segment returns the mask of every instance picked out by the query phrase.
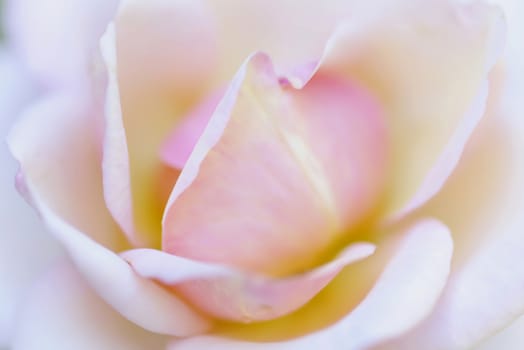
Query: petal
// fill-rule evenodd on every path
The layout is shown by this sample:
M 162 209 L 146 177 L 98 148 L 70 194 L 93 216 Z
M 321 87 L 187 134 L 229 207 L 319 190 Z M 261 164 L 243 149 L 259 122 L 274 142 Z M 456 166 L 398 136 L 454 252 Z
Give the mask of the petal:
M 285 274 L 317 264 L 321 255 L 342 236 L 367 213 L 375 203 L 380 192 L 385 161 L 384 135 L 379 108 L 371 97 L 356 85 L 327 76 L 317 76 L 301 90 L 279 85 L 267 56 L 258 54 L 246 61 L 221 102 L 181 173 L 169 200 L 164 217 L 163 247 L 167 252 L 199 260 L 223 263 L 260 272 Z
M 500 53 L 504 28 L 501 14 L 496 8 L 480 3 L 465 5 L 454 5 L 447 1 L 420 2 L 407 0 L 392 2 L 388 5 L 374 6 L 358 18 L 341 28 L 329 44 L 320 69 L 348 76 L 362 84 L 377 96 L 387 112 L 386 123 L 389 132 L 391 157 L 388 173 L 387 196 L 385 206 L 386 212 L 398 217 L 422 204 L 438 192 L 456 165 L 465 145 L 482 114 L 485 105 L 487 75 Z
M 523 348 L 524 342 L 524 318 L 520 317 L 508 327 L 503 330 L 499 333 L 489 338 L 479 346 L 474 349 L 476 350 L 497 350 L 501 349 L 508 350 L 518 350 Z
M 0 189 L 1 195 L 0 200 L 0 290 L 0 348 L 7 345 L 8 340 L 11 336 L 16 311 L 24 293 L 33 280 L 48 263 L 61 253 L 56 243 L 45 233 L 42 225 L 31 210 L 16 191 L 13 180 L 17 165 L 10 155 L 4 142 L 0 146 Z M 12 54 L 0 47 L 0 114 L 0 138 L 4 138 L 10 125 L 18 114 L 23 104 L 32 96 L 34 89 L 29 78 Z
M 27 297 L 20 312 L 17 329 L 12 344 L 12 350 L 43 349 L 83 349 L 87 350 L 98 349 L 160 349 L 165 347 L 166 338 L 146 331 L 127 321 L 111 308 L 93 292 L 70 263 L 64 260 L 40 278 Z
M 524 246 L 523 234 L 524 226 L 524 133 L 522 92 L 524 88 L 524 80 L 520 74 L 522 70 L 522 61 L 507 60 L 506 75 L 496 70 L 492 77 L 492 91 L 486 115 L 476 131 L 457 169 L 439 195 L 422 208 L 417 215 L 435 215 L 448 224 L 452 230 L 456 246 L 456 251 L 450 281 L 433 315 L 412 332 L 388 345 L 407 349 L 418 348 L 423 344 L 425 349 L 457 349 L 468 348 L 502 328 L 524 312 L 524 275 L 522 253 Z M 518 57 L 518 53 L 509 48 L 508 54 L 513 58 Z M 519 37 L 518 45 L 524 48 Z
M 20 163 L 22 176 L 18 178 L 18 184 L 25 197 L 35 208 L 48 228 L 69 254 L 78 268 L 90 284 L 102 298 L 128 319 L 153 332 L 183 336 L 200 332 L 208 327 L 207 322 L 174 296 L 151 282 L 136 276 L 128 264 L 106 247 L 118 250 L 126 247 L 121 236 L 105 207 L 103 199 L 99 155 L 93 129 L 92 121 L 81 108 L 85 100 L 66 95 L 50 97 L 33 107 L 11 132 L 8 140 L 12 153 Z
M 227 0 L 219 2 L 207 0 L 203 2 L 211 9 L 217 24 L 216 28 L 219 51 L 219 78 L 228 80 L 251 52 L 261 51 L 266 53 L 273 58 L 277 71 L 281 73 L 298 65 L 318 60 L 321 55 L 327 40 L 339 22 L 355 15 L 358 2 L 354 1 L 338 0 L 327 2 L 312 0 L 285 0 L 272 3 L 262 0 L 243 1 L 239 0 Z
M 63 221 L 47 208 L 39 198 L 37 192 L 31 188 L 30 184 L 26 183 L 27 190 L 32 194 L 31 200 L 41 215 L 45 223 L 63 245 L 78 269 L 86 279 L 89 284 L 97 293 L 101 297 L 116 310 L 129 320 L 152 332 L 177 336 L 186 336 L 201 333 L 209 327 L 208 321 L 201 317 L 180 300 L 173 295 L 149 280 L 141 278 L 135 274 L 129 265 L 117 255 L 91 240 L 80 232 Z
M 115 21 L 116 42 L 109 42 L 113 38 L 106 37 L 105 50 L 116 50 L 116 59 L 114 63 L 113 92 L 118 85 L 118 96 L 109 97 L 113 106 L 120 105 L 122 116 L 112 115 L 113 131 L 108 132 L 109 138 L 119 135 L 106 150 L 114 155 L 107 155 L 109 165 L 115 159 L 119 162 L 129 161 L 128 165 L 121 164 L 113 180 L 108 180 L 108 188 L 113 188 L 115 193 L 110 194 L 112 211 L 122 227 L 145 246 L 160 247 L 161 219 L 165 203 L 156 191 L 162 169 L 158 153 L 163 140 L 197 99 L 209 89 L 208 76 L 214 71 L 215 37 L 212 19 L 206 8 L 198 1 L 177 0 L 173 1 L 157 0 L 151 1 L 123 0 Z M 129 200 L 132 196 L 132 213 L 129 213 Z M 113 198 L 119 196 L 117 188 L 122 188 L 121 198 Z M 135 224 L 134 231 L 131 227 L 130 220 Z M 121 125 L 125 130 L 125 137 Z
M 33 183 L 48 206 L 67 221 L 100 243 L 112 249 L 119 250 L 128 246 L 105 209 L 102 191 L 99 146 L 96 133 L 97 126 L 94 120 L 90 95 L 83 91 L 72 91 L 49 95 L 34 103 L 27 109 L 22 117 L 14 126 L 8 138 L 8 143 L 13 155 L 20 163 L 20 171 L 17 184 L 21 192 L 25 196 L 24 180 Z
M 361 243 L 352 245 L 343 251 L 337 259 L 327 264 L 307 273 L 283 279 L 272 279 L 245 273 L 217 265 L 196 262 L 155 250 L 134 250 L 123 253 L 124 257 L 141 276 L 153 279 L 170 286 L 202 310 L 220 318 L 248 323 L 276 318 L 294 311 L 308 302 L 338 274 L 347 265 L 365 258 L 372 254 L 374 250 L 374 245 Z
M 165 94 L 173 94 L 176 99 L 181 95 L 188 96 L 188 92 L 193 89 L 202 89 L 215 67 L 214 62 L 216 47 L 215 23 L 209 11 L 202 1 L 174 0 L 154 0 L 145 2 L 140 0 L 125 0 L 121 3 L 115 23 L 118 46 L 119 68 L 123 85 L 131 92 L 137 90 L 143 92 L 148 89 Z M 142 49 L 147 46 L 147 50 Z M 131 86 L 126 85 L 131 82 Z
M 447 228 L 435 220 L 424 220 L 409 228 L 401 244 L 372 289 L 363 301 L 349 314 L 335 324 L 326 328 L 303 337 L 279 342 L 252 343 L 213 336 L 203 336 L 173 342 L 169 349 L 270 349 L 315 349 L 324 348 L 363 349 L 401 333 L 412 327 L 430 312 L 447 280 L 452 252 L 452 242 Z
M 218 104 L 224 95 L 225 91 L 220 90 L 204 98 L 203 101 L 190 111 L 188 115 L 184 117 L 181 123 L 175 127 L 171 134 L 167 138 L 167 140 L 161 149 L 161 157 L 164 163 L 176 169 L 182 169 L 189 158 L 198 140 L 202 134 Z
M 101 52 L 107 69 L 108 77 L 105 106 L 105 122 L 102 167 L 104 195 L 107 206 L 115 220 L 134 246 L 154 245 L 155 235 L 144 235 L 137 232 L 134 224 L 132 196 L 131 191 L 129 157 L 125 131 L 123 123 L 116 68 L 116 53 L 114 24 L 110 24 L 101 40 Z
M 87 75 L 91 68 L 92 51 L 97 47 L 97 42 L 105 27 L 114 14 L 118 0 L 98 0 L 94 1 L 86 0 L 76 0 L 65 2 L 58 0 L 33 1 L 29 0 L 11 0 L 6 3 L 6 13 L 7 35 L 25 63 L 36 77 L 43 83 L 47 85 L 79 84 L 79 82 L 86 82 Z

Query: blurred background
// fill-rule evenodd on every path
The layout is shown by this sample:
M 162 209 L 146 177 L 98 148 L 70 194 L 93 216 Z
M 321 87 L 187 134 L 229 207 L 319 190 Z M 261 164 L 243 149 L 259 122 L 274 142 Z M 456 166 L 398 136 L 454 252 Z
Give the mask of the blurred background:
M 18 306 L 32 283 L 54 260 L 61 253 L 59 247 L 44 230 L 34 211 L 28 206 L 17 192 L 14 186 L 14 179 L 17 169 L 17 165 L 10 155 L 4 140 L 11 126 L 20 113 L 21 106 L 29 100 L 35 90 L 19 60 L 10 52 L 7 40 L 4 20 L 6 1 L 0 0 L 0 243 L 0 299 L 0 349 L 8 349 L 6 345 L 13 329 L 13 320 Z
M 2 41 L 4 36 L 3 25 L 3 21 L 1 21 L 0 24 L 0 42 Z M 3 0 L 0 0 L 0 19 L 3 19 Z

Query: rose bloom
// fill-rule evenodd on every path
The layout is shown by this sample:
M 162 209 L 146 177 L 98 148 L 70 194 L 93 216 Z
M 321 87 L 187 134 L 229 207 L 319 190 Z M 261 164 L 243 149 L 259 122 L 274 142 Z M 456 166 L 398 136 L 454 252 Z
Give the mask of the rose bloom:
M 352 1 L 253 1 L 139 0 L 107 1 L 14 0 L 8 3 L 6 14 L 8 42 L 31 88 L 16 85 L 22 96 L 6 113 L 24 110 L 7 137 L 9 149 L 19 164 L 15 185 L 65 252 L 10 310 L 14 322 L 2 334 L 14 349 L 463 349 L 473 347 L 524 313 L 524 145 L 521 52 L 518 1 L 506 4 L 507 16 L 499 7 L 480 2 L 438 0 Z M 23 254 L 7 260 L 49 261 L 34 254 L 34 241 L 21 242 Z M 13 243 L 16 229 L 1 238 Z

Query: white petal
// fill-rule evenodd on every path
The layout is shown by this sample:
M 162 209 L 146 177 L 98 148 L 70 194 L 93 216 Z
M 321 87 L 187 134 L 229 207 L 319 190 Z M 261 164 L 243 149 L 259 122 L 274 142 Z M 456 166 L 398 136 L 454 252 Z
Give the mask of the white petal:
M 524 346 L 524 317 L 520 317 L 519 319 L 514 322 L 508 327 L 503 330 L 499 333 L 489 338 L 484 342 L 474 349 L 477 350 L 521 350 Z
M 127 321 L 94 293 L 74 268 L 67 260 L 63 260 L 41 278 L 35 285 L 26 299 L 21 311 L 12 345 L 12 350 L 62 350 L 75 349 L 79 350 L 146 349 L 164 349 L 165 337 L 148 332 Z

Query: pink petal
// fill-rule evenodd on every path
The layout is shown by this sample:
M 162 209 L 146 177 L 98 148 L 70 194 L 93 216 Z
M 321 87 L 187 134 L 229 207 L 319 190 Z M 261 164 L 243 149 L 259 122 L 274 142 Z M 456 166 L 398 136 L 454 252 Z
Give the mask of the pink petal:
M 314 265 L 329 246 L 369 211 L 380 193 L 385 159 L 384 136 L 379 109 L 371 97 L 357 86 L 328 76 L 317 76 L 302 91 L 289 87 L 280 87 L 267 57 L 260 53 L 247 60 L 224 97 L 186 164 L 173 191 L 164 215 L 163 247 L 167 252 L 199 260 L 228 264 L 261 272 L 284 273 Z
M 275 279 L 253 275 L 218 265 L 196 262 L 155 250 L 134 250 L 123 253 L 124 257 L 141 276 L 153 279 L 170 286 L 202 310 L 217 317 L 246 323 L 272 319 L 289 313 L 304 305 L 310 300 L 323 288 L 347 265 L 367 257 L 373 253 L 374 245 L 361 243 L 352 245 L 341 253 L 335 260 L 310 272 L 292 277 L 281 279 Z
M 184 117 L 181 123 L 175 127 L 171 134 L 168 136 L 167 141 L 161 149 L 161 157 L 165 164 L 177 169 L 182 169 L 189 158 L 196 144 L 206 127 L 213 113 L 224 94 L 224 90 L 220 90 L 207 97 Z
M 11 345 L 13 350 L 42 349 L 77 349 L 82 350 L 105 349 L 159 349 L 164 348 L 167 338 L 144 330 L 124 319 L 94 293 L 70 263 L 63 261 L 40 278 L 27 297 L 20 312 L 15 336 Z
M 157 0 L 148 1 L 124 0 L 121 5 L 115 20 L 115 38 L 105 37 L 104 51 L 116 60 L 107 63 L 113 66 L 111 106 L 116 113 L 108 116 L 110 121 L 106 141 L 107 187 L 106 194 L 111 211 L 119 223 L 133 240 L 142 246 L 160 247 L 162 209 L 165 203 L 157 188 L 162 176 L 162 165 L 157 153 L 163 140 L 192 105 L 196 101 L 211 88 L 209 76 L 214 72 L 215 40 L 212 18 L 205 7 L 197 1 L 176 0 L 172 1 Z M 111 165 L 116 160 L 117 166 Z
M 320 69 L 344 75 L 361 83 L 377 96 L 387 112 L 386 123 L 390 138 L 391 159 L 388 178 L 386 212 L 396 217 L 403 215 L 421 205 L 438 192 L 459 161 L 464 146 L 481 117 L 485 104 L 487 75 L 501 52 L 504 25 L 500 11 L 486 4 L 454 5 L 446 1 L 415 2 L 411 1 L 397 1 L 387 6 L 373 6 L 353 21 L 340 28 L 329 44 Z
M 407 231 L 395 254 L 365 299 L 349 314 L 335 324 L 324 329 L 299 338 L 278 342 L 255 343 L 212 336 L 200 336 L 185 340 L 174 340 L 169 350 L 194 349 L 266 349 L 270 350 L 315 349 L 325 348 L 330 349 L 366 349 L 375 344 L 402 333 L 411 328 L 430 313 L 447 280 L 453 247 L 449 232 L 445 226 L 434 220 L 425 220 L 419 222 Z
M 33 1 L 29 0 L 12 0 L 6 2 L 6 15 L 7 35 L 24 62 L 35 75 L 37 79 L 47 85 L 76 85 L 87 82 L 88 73 L 92 70 L 92 52 L 97 46 L 97 42 L 105 27 L 114 14 L 118 1 L 112 0 L 74 0 L 70 1 L 50 0 Z
M 208 327 L 207 321 L 197 315 L 181 301 L 152 282 L 136 276 L 128 264 L 106 247 L 118 250 L 126 247 L 119 232 L 105 208 L 102 192 L 100 162 L 91 119 L 82 108 L 85 101 L 77 96 L 52 96 L 34 106 L 12 131 L 8 140 L 12 153 L 20 163 L 22 175 L 18 180 L 20 189 L 38 212 L 53 235 L 63 246 L 89 283 L 103 299 L 128 319 L 153 332 L 183 336 L 200 332 Z

